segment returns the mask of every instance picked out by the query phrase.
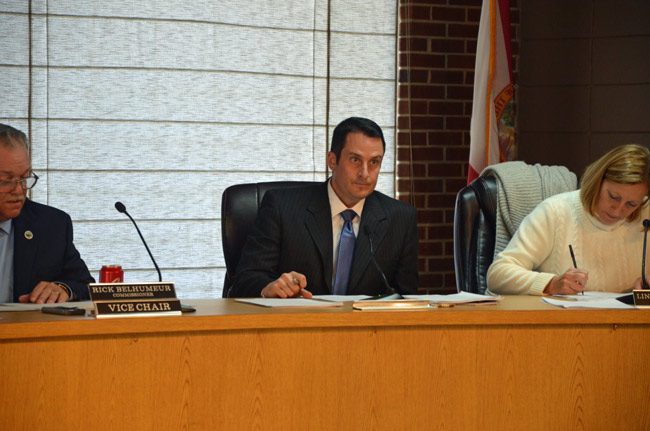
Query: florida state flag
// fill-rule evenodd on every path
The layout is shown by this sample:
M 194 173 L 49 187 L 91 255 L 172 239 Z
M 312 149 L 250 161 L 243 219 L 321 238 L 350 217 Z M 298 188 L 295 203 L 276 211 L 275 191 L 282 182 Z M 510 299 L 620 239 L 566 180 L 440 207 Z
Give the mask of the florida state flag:
M 513 159 L 515 155 L 514 100 L 514 89 L 512 81 L 511 47 L 510 42 L 509 0 L 483 0 L 480 21 L 476 56 L 473 103 L 470 133 L 470 151 L 468 177 L 468 183 L 474 180 L 486 166 Z

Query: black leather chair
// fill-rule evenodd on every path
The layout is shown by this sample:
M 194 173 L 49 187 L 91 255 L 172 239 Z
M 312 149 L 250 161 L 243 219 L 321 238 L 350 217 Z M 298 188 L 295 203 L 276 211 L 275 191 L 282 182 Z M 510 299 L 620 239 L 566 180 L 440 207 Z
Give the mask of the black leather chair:
M 459 191 L 456 200 L 454 218 L 454 261 L 457 290 L 475 293 L 484 294 L 487 288 L 486 275 L 493 258 L 495 243 L 497 197 L 497 184 L 494 176 L 481 176 Z
M 243 247 L 254 224 L 263 196 L 267 191 L 272 189 L 294 187 L 311 184 L 315 182 L 293 181 L 279 181 L 277 182 L 264 182 L 233 185 L 224 190 L 222 197 L 221 212 L 222 245 L 226 266 L 226 272 L 222 296 L 226 298 L 233 282 Z

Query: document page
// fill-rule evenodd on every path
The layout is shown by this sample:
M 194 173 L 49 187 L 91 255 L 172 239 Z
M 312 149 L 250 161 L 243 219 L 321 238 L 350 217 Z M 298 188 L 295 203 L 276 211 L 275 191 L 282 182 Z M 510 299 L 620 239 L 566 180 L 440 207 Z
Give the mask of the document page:
M 236 298 L 235 301 L 238 302 L 251 304 L 266 307 L 276 308 L 283 307 L 334 307 L 343 306 L 342 302 L 326 301 L 314 299 L 300 298 Z
M 371 296 L 365 295 L 314 295 L 313 299 L 317 299 L 323 301 L 341 302 L 350 301 L 356 301 L 371 298 Z
M 585 291 L 583 295 L 559 295 L 542 297 L 543 301 L 552 305 L 564 308 L 585 308 L 620 309 L 635 308 L 634 306 L 626 304 L 616 299 L 628 294 L 608 292 Z
M 24 303 L 0 303 L 0 312 L 15 311 L 38 311 L 45 307 L 53 307 L 58 306 L 75 307 L 82 308 L 88 310 L 93 310 L 95 305 L 90 301 L 80 301 L 76 302 L 72 302 L 58 303 L 46 304 Z

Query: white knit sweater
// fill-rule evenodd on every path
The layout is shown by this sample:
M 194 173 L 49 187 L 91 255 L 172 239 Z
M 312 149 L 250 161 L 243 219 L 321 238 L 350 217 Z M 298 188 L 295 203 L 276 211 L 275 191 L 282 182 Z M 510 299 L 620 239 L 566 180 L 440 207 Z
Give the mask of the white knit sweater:
M 618 292 L 630 291 L 633 287 L 635 280 L 641 276 L 641 263 L 643 239 L 643 229 L 641 221 L 630 224 L 624 221 L 613 225 L 605 225 L 585 211 L 580 201 L 579 190 L 554 195 L 544 201 L 524 219 L 506 249 L 498 254 L 488 271 L 487 279 L 489 291 L 500 294 L 527 294 L 540 295 L 553 276 L 562 274 L 573 266 L 568 244 L 573 246 L 578 267 L 588 272 L 586 290 Z

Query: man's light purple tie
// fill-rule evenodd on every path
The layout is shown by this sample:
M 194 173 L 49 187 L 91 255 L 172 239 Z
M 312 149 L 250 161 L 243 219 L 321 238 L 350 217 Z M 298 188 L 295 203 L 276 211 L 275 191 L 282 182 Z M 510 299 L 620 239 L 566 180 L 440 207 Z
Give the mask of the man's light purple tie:
M 353 230 L 352 221 L 356 214 L 353 210 L 348 209 L 340 213 L 341 217 L 345 220 L 340 236 L 337 260 L 336 273 L 333 291 L 333 295 L 346 295 L 348 284 L 353 257 L 356 237 Z

